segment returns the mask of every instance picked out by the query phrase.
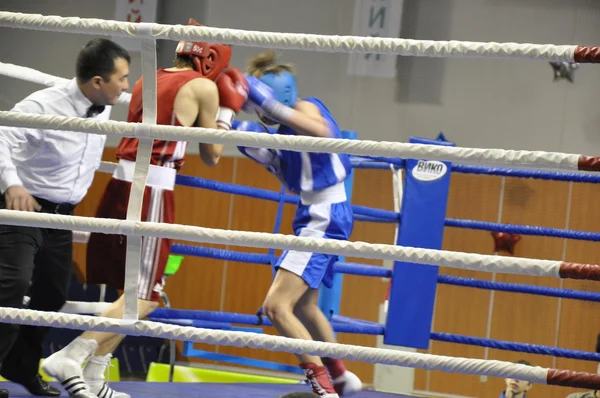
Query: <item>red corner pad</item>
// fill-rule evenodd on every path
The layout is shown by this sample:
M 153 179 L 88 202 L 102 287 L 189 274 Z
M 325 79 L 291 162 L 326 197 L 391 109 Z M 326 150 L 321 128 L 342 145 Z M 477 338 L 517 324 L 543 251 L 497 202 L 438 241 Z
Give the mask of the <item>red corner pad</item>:
M 569 263 L 565 262 L 560 265 L 559 274 L 561 278 L 567 279 L 571 279 L 592 280 L 600 281 L 600 266 L 593 264 L 587 264 Z
M 576 46 L 574 53 L 574 62 L 581 63 L 600 63 L 600 47 L 596 46 Z
M 582 155 L 579 157 L 578 164 L 578 170 L 585 171 L 600 171 L 600 157 L 594 156 L 586 156 Z
M 548 385 L 553 385 L 595 389 L 600 389 L 600 375 L 582 372 L 578 372 L 566 370 L 548 369 L 547 382 Z

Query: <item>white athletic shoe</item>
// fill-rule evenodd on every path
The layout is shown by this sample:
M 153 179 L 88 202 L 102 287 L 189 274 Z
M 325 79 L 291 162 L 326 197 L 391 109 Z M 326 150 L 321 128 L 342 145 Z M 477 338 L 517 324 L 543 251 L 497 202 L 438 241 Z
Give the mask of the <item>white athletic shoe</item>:
M 110 365 L 111 353 L 104 356 L 93 356 L 89 358 L 83 371 L 83 376 L 85 381 L 89 387 L 90 391 L 95 394 L 100 398 L 132 398 L 129 394 L 124 393 L 113 390 L 105 381 L 105 371 Z
M 99 398 L 90 391 L 83 378 L 82 374 L 81 365 L 75 361 L 66 357 L 59 351 L 47 358 L 42 363 L 42 368 L 46 373 L 59 381 L 71 398 Z
M 98 398 L 132 398 L 129 394 L 121 392 L 116 391 L 109 387 L 106 382 L 101 385 L 99 389 L 97 389 L 92 386 L 90 388 L 91 391 L 96 394 Z
M 91 392 L 84 380 L 82 372 L 82 363 L 96 350 L 98 346 L 95 340 L 86 340 L 79 337 L 61 350 L 56 352 L 42 361 L 41 367 L 46 373 L 59 381 L 70 397 L 77 398 L 99 398 Z

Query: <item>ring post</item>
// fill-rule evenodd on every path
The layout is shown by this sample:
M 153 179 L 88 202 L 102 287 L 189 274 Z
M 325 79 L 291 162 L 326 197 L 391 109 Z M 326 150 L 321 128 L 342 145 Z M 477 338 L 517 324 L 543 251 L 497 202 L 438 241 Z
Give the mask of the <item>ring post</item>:
M 441 250 L 442 244 L 452 163 L 448 162 L 406 159 L 405 184 L 398 238 L 396 244 L 402 246 L 435 249 Z M 391 345 L 427 349 L 429 344 L 436 293 L 438 267 L 404 262 L 394 262 L 388 307 L 384 344 Z M 410 143 L 432 145 L 454 146 L 454 143 L 411 137 Z

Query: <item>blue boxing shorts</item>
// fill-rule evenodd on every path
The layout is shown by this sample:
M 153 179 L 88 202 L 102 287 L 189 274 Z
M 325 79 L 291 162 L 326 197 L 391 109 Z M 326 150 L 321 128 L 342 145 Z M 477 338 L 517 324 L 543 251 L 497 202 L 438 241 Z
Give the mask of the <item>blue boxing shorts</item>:
M 353 213 L 351 205 L 348 200 L 334 203 L 299 204 L 296 213 L 293 225 L 295 235 L 300 237 L 321 238 L 341 240 L 349 240 L 353 227 Z M 282 268 L 299 276 L 305 281 L 310 288 L 317 289 L 322 281 L 326 287 L 331 288 L 333 283 L 333 265 L 339 260 L 337 255 L 322 254 L 290 250 L 284 252 L 276 264 L 276 270 Z

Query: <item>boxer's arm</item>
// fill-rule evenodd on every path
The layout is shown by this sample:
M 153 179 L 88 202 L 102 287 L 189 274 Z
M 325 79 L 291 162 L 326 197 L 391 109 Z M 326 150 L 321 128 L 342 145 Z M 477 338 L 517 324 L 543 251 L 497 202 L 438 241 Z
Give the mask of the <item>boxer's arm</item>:
M 207 79 L 197 79 L 201 82 L 195 90 L 198 108 L 198 127 L 216 129 L 220 129 L 217 125 L 217 117 L 219 109 L 219 97 L 217 87 L 215 83 Z M 217 164 L 221 155 L 223 148 L 223 144 L 212 144 L 200 143 L 199 146 L 200 155 L 204 163 L 209 166 L 213 166 Z
M 277 156 L 277 152 L 274 150 L 266 148 L 255 148 L 242 146 L 238 146 L 238 150 L 247 157 L 266 167 L 271 164 Z M 242 121 L 237 123 L 236 130 L 241 131 L 261 133 L 269 133 L 266 127 L 260 123 L 252 121 Z
M 331 136 L 331 131 L 321 114 L 317 106 L 307 101 L 298 101 L 293 109 L 277 102 L 273 108 L 281 107 L 285 108 L 280 112 L 276 110 L 269 112 L 270 116 L 285 125 L 293 129 L 299 134 L 302 135 L 327 138 Z
M 247 78 L 249 90 L 249 101 L 255 104 L 259 107 L 271 118 L 295 130 L 298 134 L 319 137 L 331 137 L 331 131 L 321 114 L 317 106 L 306 101 L 298 101 L 293 109 L 276 100 L 273 96 L 272 90 L 269 87 L 253 76 Z
M 304 135 L 327 138 L 331 136 L 331 131 L 327 123 L 323 117 L 318 107 L 312 103 L 307 101 L 298 101 L 285 124 L 294 129 L 299 134 Z

